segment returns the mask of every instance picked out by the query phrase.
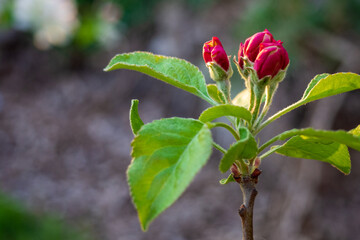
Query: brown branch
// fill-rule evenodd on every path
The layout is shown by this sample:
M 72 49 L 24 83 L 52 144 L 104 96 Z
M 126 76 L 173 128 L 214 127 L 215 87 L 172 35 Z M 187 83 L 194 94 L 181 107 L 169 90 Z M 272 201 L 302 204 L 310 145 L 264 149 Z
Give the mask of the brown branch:
M 243 235 L 243 240 L 254 240 L 253 235 L 253 212 L 254 204 L 257 193 L 255 186 L 258 180 L 258 176 L 260 175 L 261 171 L 256 169 L 251 176 L 242 175 L 234 179 L 239 183 L 243 196 L 243 203 L 240 207 L 238 212 L 241 218 L 242 223 Z

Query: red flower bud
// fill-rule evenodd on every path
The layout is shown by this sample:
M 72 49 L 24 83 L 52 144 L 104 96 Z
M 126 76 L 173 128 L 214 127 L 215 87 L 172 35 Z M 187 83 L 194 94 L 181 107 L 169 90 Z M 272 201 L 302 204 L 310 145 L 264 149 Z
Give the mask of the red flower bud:
M 257 73 L 259 80 L 266 76 L 270 76 L 273 77 L 278 74 L 280 70 L 284 70 L 289 64 L 289 59 L 287 51 L 283 48 L 281 40 L 273 43 L 261 43 L 260 45 L 259 52 L 255 60 L 254 65 L 254 69 Z
M 203 50 L 203 56 L 205 63 L 213 62 L 217 63 L 226 73 L 229 69 L 229 65 L 230 65 L 228 57 L 220 41 L 217 37 L 213 37 L 212 40 L 208 41 L 209 42 L 204 43 Z
M 243 61 L 241 57 L 246 57 L 252 62 L 254 62 L 259 52 L 260 46 L 263 43 L 271 43 L 275 42 L 275 41 L 271 33 L 266 29 L 262 32 L 259 32 L 255 34 L 247 39 L 246 38 L 245 44 L 241 43 L 240 44 L 238 55 L 238 61 L 241 68 L 243 68 Z

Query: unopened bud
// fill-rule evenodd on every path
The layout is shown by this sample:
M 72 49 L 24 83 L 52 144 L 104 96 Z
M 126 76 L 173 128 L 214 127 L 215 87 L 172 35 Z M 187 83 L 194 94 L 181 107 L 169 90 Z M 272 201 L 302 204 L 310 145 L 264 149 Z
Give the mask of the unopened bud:
M 208 41 L 209 42 L 204 43 L 203 50 L 203 57 L 207 67 L 209 68 L 210 76 L 214 81 L 222 81 L 230 78 L 232 74 L 232 69 L 230 65 L 229 59 L 220 41 L 217 37 L 213 37 L 212 40 Z
M 264 43 L 260 44 L 259 54 L 257 56 L 254 63 L 254 69 L 257 73 L 259 80 L 267 76 L 271 76 L 273 78 L 282 70 L 286 69 L 289 63 L 289 59 L 288 54 L 284 47 L 283 48 L 282 43 L 283 42 L 279 41 L 274 43 Z

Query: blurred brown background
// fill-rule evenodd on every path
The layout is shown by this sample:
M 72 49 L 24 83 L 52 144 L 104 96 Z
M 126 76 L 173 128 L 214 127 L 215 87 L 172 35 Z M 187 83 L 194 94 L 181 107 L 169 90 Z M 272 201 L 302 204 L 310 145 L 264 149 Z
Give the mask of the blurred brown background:
M 94 239 L 115 240 L 198 240 L 241 239 L 241 226 L 237 210 L 241 203 L 241 192 L 236 184 L 221 185 L 217 182 L 224 176 L 216 169 L 221 156 L 215 149 L 210 160 L 181 198 L 152 223 L 148 232 L 141 232 L 136 213 L 130 198 L 126 181 L 126 168 L 130 161 L 130 143 L 132 136 L 128 119 L 130 100 L 136 98 L 140 100 L 139 111 L 145 123 L 155 119 L 174 116 L 196 118 L 208 105 L 190 94 L 139 73 L 123 70 L 106 73 L 102 71 L 114 54 L 139 50 L 184 58 L 200 67 L 208 81 L 210 77 L 201 57 L 202 44 L 213 36 L 219 37 L 229 55 L 237 55 L 238 45 L 255 32 L 269 29 L 276 39 L 281 39 L 289 53 L 291 64 L 287 77 L 281 84 L 274 101 L 270 114 L 298 100 L 313 76 L 325 72 L 332 73 L 342 71 L 360 72 L 360 0 L 354 0 L 255 0 L 251 1 L 189 0 L 176 1 L 144 0 L 0 0 L 0 191 L 37 216 L 51 214 Z M 347 177 L 328 164 L 310 160 L 291 159 L 275 155 L 262 163 L 255 213 L 255 239 L 310 239 L 333 240 L 360 239 L 360 153 L 352 151 L 352 173 Z M 307 105 L 278 120 L 265 129 L 261 136 L 263 141 L 284 130 L 311 126 L 322 129 L 352 129 L 360 123 L 360 91 L 355 91 Z M 30 234 L 26 239 L 7 234 L 8 227 L 2 227 L 0 222 L 0 240 L 39 239 Z M 231 142 L 231 136 L 222 131 L 215 131 L 214 136 L 221 145 L 228 146 Z M 243 82 L 235 71 L 232 81 L 234 94 L 243 88 Z M 6 223 L 13 218 L 4 217 Z M 23 231 L 21 226 L 13 232 Z M 52 237 L 42 239 L 62 239 Z

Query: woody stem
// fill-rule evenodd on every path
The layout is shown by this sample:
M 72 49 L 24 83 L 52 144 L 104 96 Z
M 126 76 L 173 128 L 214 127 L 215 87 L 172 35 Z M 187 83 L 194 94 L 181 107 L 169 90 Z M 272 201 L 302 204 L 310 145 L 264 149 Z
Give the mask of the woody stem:
M 254 178 L 250 176 L 246 176 L 242 175 L 237 181 L 239 183 L 243 196 L 243 203 L 240 207 L 238 211 L 242 222 L 242 226 L 243 236 L 242 240 L 254 240 L 253 235 L 253 212 L 254 204 L 257 193 L 255 186 L 258 178 Z

